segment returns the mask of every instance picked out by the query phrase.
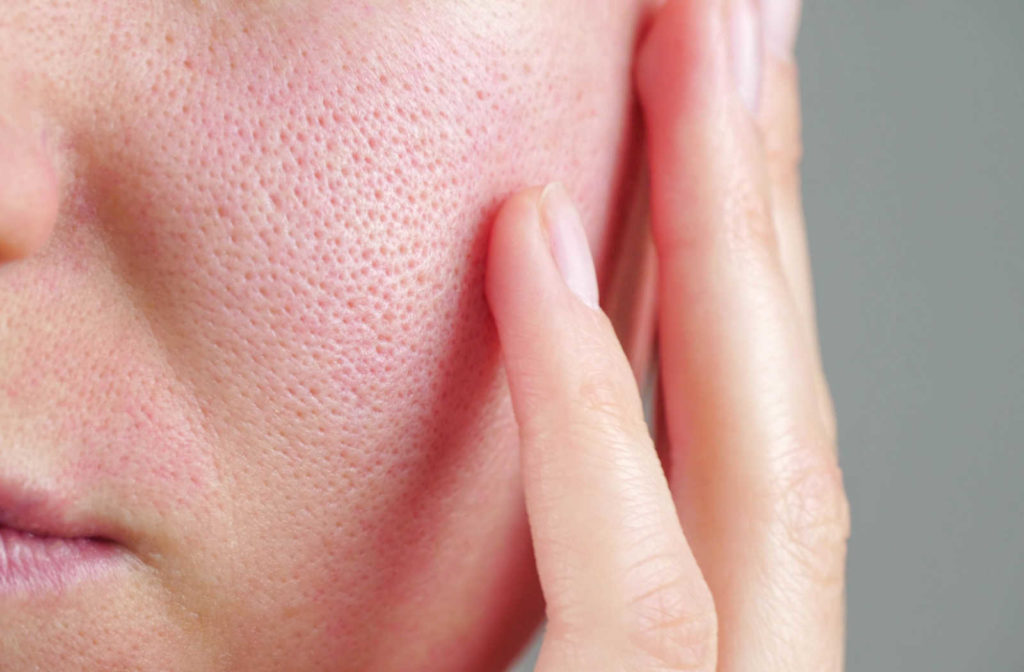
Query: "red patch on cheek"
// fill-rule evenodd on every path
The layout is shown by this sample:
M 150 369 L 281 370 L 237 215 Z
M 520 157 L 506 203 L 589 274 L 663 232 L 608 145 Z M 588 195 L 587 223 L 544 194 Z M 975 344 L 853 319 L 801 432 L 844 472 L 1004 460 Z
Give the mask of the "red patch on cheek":
M 339 342 L 371 377 L 412 370 L 402 360 L 431 350 L 427 342 L 446 339 L 446 324 L 460 293 L 478 290 L 482 264 L 478 247 L 494 198 L 512 188 L 505 166 L 512 158 L 490 162 L 500 148 L 512 144 L 504 129 L 517 114 L 500 91 L 484 63 L 453 78 L 454 64 L 424 59 L 408 47 L 385 66 L 363 55 L 330 54 L 335 69 L 324 68 L 311 53 L 308 61 L 290 63 L 288 76 L 261 76 L 266 60 L 246 59 L 253 71 L 241 89 L 221 95 L 233 105 L 226 111 L 216 104 L 192 120 L 196 137 L 207 138 L 220 155 L 236 157 L 233 166 L 216 161 L 201 165 L 182 188 L 195 211 L 195 245 L 203 254 L 189 261 L 213 287 L 214 295 L 199 298 L 251 319 L 235 327 L 246 348 L 268 347 L 259 360 L 282 367 L 311 349 Z M 275 351 L 286 342 L 296 347 L 288 360 Z M 164 241 L 165 251 L 174 248 L 174 241 Z M 477 323 L 487 312 L 480 304 Z

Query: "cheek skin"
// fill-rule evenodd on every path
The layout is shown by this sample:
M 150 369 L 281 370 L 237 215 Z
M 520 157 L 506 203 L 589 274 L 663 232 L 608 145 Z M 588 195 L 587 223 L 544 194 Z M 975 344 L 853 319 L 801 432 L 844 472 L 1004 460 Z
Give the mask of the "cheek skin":
M 66 317 L 65 356 L 56 357 L 58 335 L 23 350 L 34 366 L 20 374 L 39 399 L 56 388 L 66 391 L 69 471 L 134 513 L 127 532 L 159 580 L 139 582 L 138 593 L 163 595 L 144 603 L 179 632 L 198 633 L 205 669 L 434 669 L 496 668 L 538 618 L 539 601 L 518 487 L 516 441 L 495 335 L 481 288 L 489 219 L 504 196 L 529 184 L 565 180 L 584 208 L 599 259 L 603 256 L 628 125 L 629 56 L 638 13 L 631 3 L 593 2 L 223 2 L 215 9 L 171 2 L 146 12 L 129 3 L 24 2 L 54 35 L 13 24 L 10 57 L 34 51 L 48 67 L 32 73 L 60 128 L 66 195 L 53 245 L 24 272 L 41 294 L 21 333 L 38 331 L 44 309 Z M 99 45 L 83 56 L 70 55 L 77 44 Z M 85 435 L 114 444 L 81 444 Z

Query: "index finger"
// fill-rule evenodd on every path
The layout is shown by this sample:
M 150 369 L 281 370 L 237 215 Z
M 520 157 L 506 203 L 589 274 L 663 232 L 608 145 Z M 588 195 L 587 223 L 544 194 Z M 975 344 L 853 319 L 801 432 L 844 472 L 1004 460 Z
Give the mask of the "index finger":
M 636 669 L 714 670 L 716 655 L 716 624 L 711 596 L 683 535 L 668 487 L 643 417 L 639 394 L 629 364 L 605 315 L 597 307 L 596 284 L 583 230 L 564 190 L 555 186 L 541 193 L 534 189 L 511 199 L 499 214 L 492 234 L 487 276 L 487 294 L 498 327 L 513 404 L 519 426 L 523 482 L 537 564 L 550 619 L 538 669 L 561 672 Z

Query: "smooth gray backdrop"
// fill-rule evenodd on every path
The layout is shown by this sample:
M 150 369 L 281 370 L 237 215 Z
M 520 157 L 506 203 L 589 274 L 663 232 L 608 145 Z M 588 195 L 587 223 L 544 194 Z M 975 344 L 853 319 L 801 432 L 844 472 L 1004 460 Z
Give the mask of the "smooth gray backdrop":
M 801 64 L 805 137 L 804 185 L 823 352 L 839 418 L 841 459 L 852 508 L 853 532 L 849 547 L 848 672 L 1024 672 L 1024 223 L 1024 0 L 806 0 L 798 55 Z M 516 670 L 531 670 L 536 650 L 531 650 Z

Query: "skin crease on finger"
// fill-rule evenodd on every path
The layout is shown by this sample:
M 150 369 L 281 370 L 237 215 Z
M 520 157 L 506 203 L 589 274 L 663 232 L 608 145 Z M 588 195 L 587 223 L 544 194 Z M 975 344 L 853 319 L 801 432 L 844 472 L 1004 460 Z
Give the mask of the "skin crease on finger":
M 5 133 L 36 139 L 60 203 L 51 234 L 32 255 L 0 262 L 0 477 L 58 492 L 75 512 L 103 521 L 135 559 L 125 567 L 51 595 L 0 595 L 0 670 L 499 670 L 536 625 L 542 611 L 521 498 L 516 437 L 496 337 L 481 288 L 489 219 L 502 198 L 527 185 L 563 179 L 580 202 L 601 269 L 608 265 L 616 214 L 637 125 L 630 90 L 631 57 L 643 11 L 639 0 L 150 0 L 4 0 L 0 5 L 0 115 Z

